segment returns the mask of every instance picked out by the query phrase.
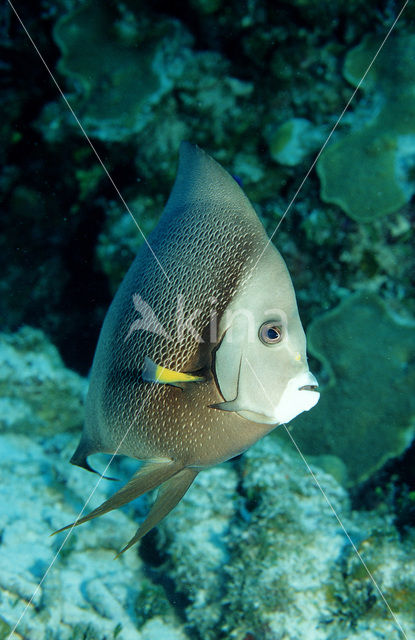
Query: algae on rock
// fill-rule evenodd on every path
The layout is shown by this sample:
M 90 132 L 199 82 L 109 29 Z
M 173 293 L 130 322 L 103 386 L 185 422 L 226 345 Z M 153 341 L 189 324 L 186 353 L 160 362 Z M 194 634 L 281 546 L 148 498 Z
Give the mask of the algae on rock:
M 217 629 L 223 614 L 223 603 L 222 599 L 225 586 L 225 568 L 228 561 L 227 536 L 231 520 L 235 515 L 237 504 L 237 475 L 230 464 L 224 464 L 200 473 L 196 482 L 175 509 L 171 517 L 167 518 L 159 528 L 160 535 L 159 539 L 160 551 L 167 554 L 168 560 L 163 570 L 168 572 L 173 579 L 177 591 L 185 595 L 188 602 L 186 613 L 189 624 L 200 632 L 201 637 L 208 638 L 213 636 L 204 634 L 206 630 Z
M 304 453 L 318 456 L 330 454 L 339 457 L 345 465 L 348 473 L 348 484 L 352 485 L 367 479 L 388 460 L 399 455 L 410 445 L 415 433 L 415 399 L 413 393 L 415 382 L 415 325 L 400 321 L 389 313 L 386 303 L 373 293 L 359 293 L 348 298 L 335 309 L 324 314 L 310 325 L 308 332 L 309 352 L 323 363 L 330 376 L 328 384 L 322 391 L 320 401 L 310 414 L 303 414 L 293 421 L 294 438 Z
M 62 53 L 59 67 L 62 73 L 80 82 L 81 93 L 76 99 L 75 109 L 88 133 L 103 140 L 116 141 L 133 135 L 144 128 L 153 118 L 152 109 L 172 87 L 174 78 L 181 74 L 184 62 L 188 56 L 192 38 L 178 22 L 172 19 L 150 20 L 141 7 L 137 8 L 132 1 L 117 5 L 92 0 L 59 19 L 54 30 L 54 37 Z
M 401 640 L 400 635 L 383 602 L 323 496 L 290 442 L 266 437 L 249 449 L 240 461 L 238 493 L 234 493 L 236 481 L 235 470 L 228 464 L 202 472 L 173 515 L 160 524 L 159 547 L 169 557 L 163 568 L 173 580 L 175 589 L 187 598 L 186 617 L 198 639 L 215 640 L 219 637 L 243 640 L 251 636 L 265 640 L 306 638 L 310 640 L 323 640 L 346 637 L 350 640 L 375 640 L 380 637 Z M 411 608 L 413 604 L 415 557 L 410 541 L 401 542 L 389 518 L 372 513 L 352 513 L 346 491 L 332 476 L 313 465 L 313 471 L 331 504 L 370 565 L 381 589 L 395 606 L 394 611 L 408 634 L 415 629 Z M 403 567 L 409 567 L 406 576 L 402 575 Z
M 164 637 L 174 640 L 184 640 L 188 638 L 168 600 L 164 600 L 164 607 L 147 597 L 153 589 L 147 578 L 144 563 L 136 553 L 124 554 L 114 562 L 114 555 L 124 544 L 127 529 L 133 530 L 136 526 L 133 510 L 112 512 L 93 527 L 85 527 L 50 538 L 52 531 L 76 519 L 87 495 L 91 497 L 88 507 L 98 506 L 113 490 L 112 483 L 98 482 L 93 474 L 85 473 L 68 464 L 68 459 L 76 444 L 73 434 L 60 434 L 48 439 L 46 445 L 31 435 L 0 433 L 2 499 L 0 506 L 2 533 L 0 544 L 0 580 L 1 618 L 11 629 L 24 611 L 15 635 L 33 640 L 72 640 L 76 638 L 116 638 L 120 640 L 153 640 Z M 132 603 L 138 601 L 149 603 L 145 622 Z M 33 595 L 32 607 L 25 607 Z
M 279 126 L 270 136 L 268 141 L 271 157 L 278 163 L 289 166 L 295 166 L 299 164 L 313 151 L 317 151 L 324 141 L 324 135 L 321 129 L 317 128 L 313 123 L 304 118 L 292 118 Z
M 23 327 L 14 334 L 0 334 L 0 385 L 1 397 L 0 401 L 1 415 L 0 430 L 25 433 L 34 436 L 44 435 L 51 436 L 61 432 L 79 429 L 82 425 L 84 414 L 84 403 L 87 387 L 87 381 L 75 372 L 65 368 L 57 349 L 52 345 L 42 331 L 28 327 Z

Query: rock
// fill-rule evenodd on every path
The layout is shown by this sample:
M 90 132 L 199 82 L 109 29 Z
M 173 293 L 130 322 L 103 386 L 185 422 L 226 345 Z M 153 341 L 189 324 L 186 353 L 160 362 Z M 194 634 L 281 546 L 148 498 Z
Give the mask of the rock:
M 21 432 L 30 436 L 49 435 L 79 429 L 83 424 L 84 404 L 88 381 L 65 367 L 57 350 L 42 331 L 28 327 L 22 327 L 16 334 L 0 334 L 0 431 Z
M 2 530 L 0 549 L 0 574 L 1 618 L 5 627 L 13 628 L 22 615 L 16 633 L 31 640 L 57 639 L 62 640 L 116 638 L 120 640 L 187 640 L 162 588 L 158 596 L 163 599 L 164 607 L 146 596 L 154 587 L 146 577 L 144 564 L 136 553 L 125 554 L 114 561 L 114 556 L 137 526 L 133 510 L 112 512 L 98 522 L 50 538 L 53 531 L 75 519 L 89 496 L 88 510 L 98 505 L 114 491 L 113 484 L 103 480 L 97 485 L 98 477 L 68 465 L 69 452 L 76 446 L 76 438 L 71 435 L 59 434 L 45 444 L 25 435 L 0 435 L 0 453 L 2 460 L 0 479 L 3 487 L 0 515 Z M 144 602 L 152 602 L 152 606 L 146 608 L 146 620 L 141 610 Z
M 415 582 L 415 556 L 412 542 L 400 540 L 390 518 L 369 513 L 356 514 L 351 511 L 346 491 L 328 474 L 313 465 L 313 471 L 331 506 L 327 502 L 295 450 L 284 442 L 269 437 L 260 441 L 245 454 L 240 464 L 239 496 L 234 493 L 235 471 L 229 464 L 201 473 L 184 500 L 159 528 L 161 532 L 160 545 L 169 557 L 162 571 L 168 570 L 176 588 L 188 598 L 186 617 L 198 638 L 213 640 L 222 637 L 237 640 L 256 638 L 263 640 L 325 640 L 339 638 L 358 640 L 376 640 L 380 637 L 402 640 L 402 636 L 379 593 L 355 552 L 333 512 L 332 507 L 366 561 L 369 569 L 408 636 L 415 628 L 412 614 Z

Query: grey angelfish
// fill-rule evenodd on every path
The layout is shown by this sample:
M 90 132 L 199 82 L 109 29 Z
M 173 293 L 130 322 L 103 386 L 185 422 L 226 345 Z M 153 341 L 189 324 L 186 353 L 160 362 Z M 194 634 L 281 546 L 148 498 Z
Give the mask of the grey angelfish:
M 99 507 L 75 523 L 80 524 L 114 509 L 159 486 L 157 498 L 147 517 L 123 551 L 135 543 L 162 519 L 178 503 L 200 471 L 241 453 L 278 425 L 313 407 L 318 401 L 317 381 L 308 369 L 305 336 L 298 313 L 293 285 L 282 257 L 269 241 L 253 208 L 237 182 L 217 163 L 199 148 L 182 142 L 177 178 L 160 222 L 148 240 L 152 250 L 144 244 L 126 275 L 106 315 L 93 362 L 83 435 L 71 462 L 91 470 L 86 457 L 98 452 L 123 454 L 145 462 L 127 484 Z

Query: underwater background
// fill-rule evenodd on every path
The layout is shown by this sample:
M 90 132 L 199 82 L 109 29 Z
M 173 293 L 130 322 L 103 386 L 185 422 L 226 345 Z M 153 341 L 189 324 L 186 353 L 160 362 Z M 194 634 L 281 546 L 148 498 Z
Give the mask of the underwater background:
M 413 243 L 415 178 L 415 3 L 409 2 L 303 186 L 299 187 L 402 7 L 404 2 L 356 0 L 227 1 L 223 0 L 148 1 L 18 0 L 13 4 L 145 234 L 155 227 L 174 180 L 180 142 L 187 139 L 205 149 L 241 182 L 270 236 L 290 207 L 273 240 L 286 261 L 295 286 L 301 318 L 307 331 L 310 365 L 323 389 L 318 406 L 289 423 L 290 432 L 364 561 L 366 569 L 286 432 L 278 429 L 238 459 L 203 472 L 174 512 L 133 549 L 113 560 L 148 508 L 146 498 L 73 531 L 63 547 L 65 534 L 50 538 L 50 533 L 75 519 L 98 478 L 68 464 L 81 433 L 88 374 L 105 311 L 143 239 L 8 3 L 1 4 L 1 139 L 0 420 L 0 639 L 119 640 L 362 640 L 415 638 L 415 256 Z M 133 460 L 115 459 L 110 474 L 125 481 L 136 468 Z M 87 506 L 92 509 L 114 492 L 114 484 L 103 480 Z

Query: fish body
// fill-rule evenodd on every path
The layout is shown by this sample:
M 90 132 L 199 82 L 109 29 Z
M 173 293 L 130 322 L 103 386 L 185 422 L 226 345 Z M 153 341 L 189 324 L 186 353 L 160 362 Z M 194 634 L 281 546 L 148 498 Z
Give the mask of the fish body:
M 313 406 L 318 401 L 317 382 L 308 369 L 305 337 L 299 317 L 292 282 L 282 257 L 269 241 L 253 208 L 237 182 L 217 163 L 199 148 L 182 142 L 177 178 L 160 222 L 138 254 L 126 275 L 106 315 L 93 361 L 83 434 L 71 462 L 89 469 L 88 456 L 98 452 L 123 454 L 146 462 L 129 483 L 101 506 L 76 523 L 86 522 L 160 485 L 158 497 L 146 520 L 126 548 L 132 545 L 175 506 L 200 470 L 224 461 L 244 451 L 278 424 Z

